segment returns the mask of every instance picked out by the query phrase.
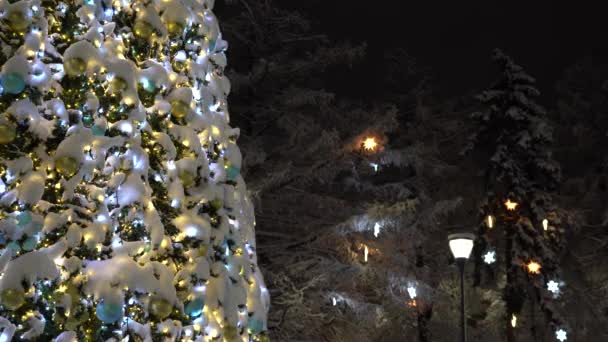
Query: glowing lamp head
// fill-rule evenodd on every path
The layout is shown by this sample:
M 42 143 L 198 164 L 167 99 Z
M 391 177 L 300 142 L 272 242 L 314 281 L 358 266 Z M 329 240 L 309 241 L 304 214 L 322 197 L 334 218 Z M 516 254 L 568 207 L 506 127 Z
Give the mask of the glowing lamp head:
M 365 139 L 362 144 L 364 149 L 367 151 L 375 151 L 378 145 L 374 137 L 369 137 Z
M 526 266 L 529 273 L 534 274 L 539 274 L 540 272 L 541 266 L 538 262 L 534 261 L 530 261 Z
M 518 203 L 514 202 L 513 203 L 510 199 L 506 199 L 508 200 L 504 203 L 508 211 L 514 211 L 518 205 Z
M 470 233 L 460 233 L 456 234 L 452 234 L 448 236 L 449 244 L 450 249 L 455 259 L 468 259 L 473 248 L 475 236 Z

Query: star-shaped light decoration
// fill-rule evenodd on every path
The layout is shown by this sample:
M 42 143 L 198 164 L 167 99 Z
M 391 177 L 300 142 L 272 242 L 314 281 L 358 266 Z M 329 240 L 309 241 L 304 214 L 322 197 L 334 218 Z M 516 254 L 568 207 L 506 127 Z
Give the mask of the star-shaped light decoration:
M 493 264 L 496 260 L 496 255 L 495 251 L 487 251 L 483 256 L 484 262 L 487 264 Z
M 511 211 L 515 210 L 518 205 L 518 203 L 514 202 L 513 203 L 510 199 L 506 199 L 508 200 L 504 203 L 507 208 L 507 210 Z
M 534 261 L 530 261 L 527 265 L 527 269 L 529 273 L 534 274 L 539 274 L 540 272 L 541 266 L 538 262 Z
M 549 280 L 551 281 L 547 282 L 547 289 L 555 295 L 559 294 L 560 288 L 558 287 L 560 287 L 559 283 L 553 280 Z
M 557 340 L 561 341 L 562 342 L 566 340 L 567 340 L 567 332 L 563 329 L 561 328 L 556 331 L 556 336 Z
M 374 137 L 367 137 L 363 142 L 363 148 L 368 151 L 373 151 L 377 148 L 378 144 L 375 139 Z

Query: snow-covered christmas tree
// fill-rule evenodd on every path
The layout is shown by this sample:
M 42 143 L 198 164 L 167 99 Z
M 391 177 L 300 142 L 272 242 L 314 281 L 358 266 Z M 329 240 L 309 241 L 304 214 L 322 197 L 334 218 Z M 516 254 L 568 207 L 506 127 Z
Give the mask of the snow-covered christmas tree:
M 227 44 L 222 38 L 211 0 L 116 1 L 102 0 L 0 0 L 0 64 L 0 314 L 0 341 L 266 341 L 266 317 L 270 300 L 257 264 L 253 207 L 240 174 L 241 156 L 236 143 L 240 130 L 230 127 L 226 100 L 231 85 L 223 73 Z

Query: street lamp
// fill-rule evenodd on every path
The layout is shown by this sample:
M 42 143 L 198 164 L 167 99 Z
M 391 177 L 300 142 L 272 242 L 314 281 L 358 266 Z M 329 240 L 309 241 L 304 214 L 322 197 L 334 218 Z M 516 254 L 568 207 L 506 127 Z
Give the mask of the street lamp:
M 461 304 L 461 341 L 466 342 L 465 308 L 464 281 L 464 272 L 465 262 L 469 257 L 473 248 L 475 236 L 470 233 L 458 233 L 456 234 L 452 234 L 448 236 L 449 246 L 458 266 L 460 272 Z

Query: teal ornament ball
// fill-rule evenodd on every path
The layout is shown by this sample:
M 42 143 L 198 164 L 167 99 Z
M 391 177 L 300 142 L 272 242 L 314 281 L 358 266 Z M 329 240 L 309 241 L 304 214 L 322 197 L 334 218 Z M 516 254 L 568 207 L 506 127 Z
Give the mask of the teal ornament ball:
M 31 223 L 32 219 L 31 213 L 28 211 L 24 211 L 20 213 L 19 213 L 17 217 L 17 223 L 20 228 L 24 227 Z
M 102 127 L 95 125 L 91 128 L 91 130 L 93 135 L 96 136 L 104 136 L 105 134 L 105 129 Z
M 93 125 L 94 121 L 94 119 L 92 115 L 90 114 L 85 114 L 82 119 L 82 121 L 85 127 L 90 127 Z
M 204 302 L 202 298 L 196 298 L 188 303 L 185 308 L 185 313 L 190 316 L 192 317 L 196 317 L 201 315 L 204 306 Z
M 250 318 L 248 321 L 248 329 L 250 333 L 254 334 L 258 334 L 264 331 L 264 325 L 263 321 L 256 319 Z
M 148 92 L 153 93 L 157 88 L 157 87 L 154 81 L 147 79 L 143 79 L 142 82 L 143 89 Z
M 12 241 L 6 245 L 6 248 L 11 249 L 13 252 L 15 254 L 21 251 L 21 247 L 16 241 Z
M 210 53 L 210 54 L 214 52 L 216 47 L 216 40 L 214 39 L 209 39 L 208 42 L 208 53 Z
M 2 76 L 1 81 L 4 92 L 11 94 L 18 94 L 22 92 L 25 88 L 25 81 L 23 77 L 18 73 L 8 73 Z
M 22 244 L 22 249 L 25 251 L 30 251 L 34 250 L 37 244 L 37 239 L 34 237 L 28 237 Z
M 123 309 L 121 304 L 107 302 L 103 300 L 97 304 L 96 308 L 96 312 L 98 319 L 104 323 L 108 324 L 116 322 L 123 317 Z
M 226 176 L 228 180 L 235 180 L 238 176 L 240 172 L 240 169 L 236 167 L 231 165 L 226 170 Z

